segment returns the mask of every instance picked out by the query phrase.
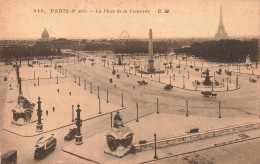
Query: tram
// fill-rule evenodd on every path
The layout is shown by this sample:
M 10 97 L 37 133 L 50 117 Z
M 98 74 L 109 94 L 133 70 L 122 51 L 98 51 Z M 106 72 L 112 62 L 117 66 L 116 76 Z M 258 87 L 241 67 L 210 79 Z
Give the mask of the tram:
M 47 136 L 39 138 L 39 140 L 38 140 L 36 145 L 35 146 L 36 150 L 35 148 L 34 158 L 37 159 L 41 159 L 45 158 L 46 155 L 51 152 L 55 149 L 57 143 L 57 139 L 55 138 L 53 134 L 49 135 L 51 136 Z

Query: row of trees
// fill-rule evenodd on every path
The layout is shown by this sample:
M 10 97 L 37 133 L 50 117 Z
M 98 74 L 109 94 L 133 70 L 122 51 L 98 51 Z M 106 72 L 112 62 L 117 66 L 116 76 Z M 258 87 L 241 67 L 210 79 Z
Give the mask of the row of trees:
M 149 44 L 147 40 L 137 40 L 133 39 L 131 40 L 118 40 L 107 42 L 109 41 L 99 42 L 86 42 L 85 41 L 83 50 L 88 51 L 101 51 L 108 50 L 113 52 L 114 53 L 126 54 L 143 53 L 148 53 L 148 44 Z M 154 41 L 153 44 L 153 52 L 156 53 L 167 53 L 170 48 L 179 48 L 181 47 L 179 43 L 175 41 L 169 40 L 165 40 L 161 41 Z
M 248 41 L 232 40 L 234 39 L 231 40 L 207 41 L 199 43 L 197 42 L 193 43 L 190 47 L 181 48 L 175 50 L 175 53 L 185 53 L 189 54 L 209 60 L 217 61 L 222 62 L 233 62 L 244 61 L 246 58 L 248 54 L 253 62 L 257 61 L 259 53 L 259 40 L 257 39 L 253 39 Z
M 61 50 L 60 49 L 56 50 L 53 50 L 49 47 L 45 46 L 35 45 L 36 46 L 28 47 L 23 46 L 17 47 L 4 47 L 0 52 L 0 58 L 3 59 L 17 59 L 21 58 L 36 57 L 42 57 L 57 56 L 61 56 L 62 54 Z
M 124 53 L 128 54 L 141 53 L 148 53 L 148 45 L 149 45 L 148 41 L 134 40 L 128 40 L 124 42 L 123 41 L 115 42 L 112 44 L 113 48 L 113 53 L 119 53 L 124 54 Z M 153 52 L 156 53 L 167 53 L 170 46 L 170 45 L 163 41 L 157 41 L 153 42 Z

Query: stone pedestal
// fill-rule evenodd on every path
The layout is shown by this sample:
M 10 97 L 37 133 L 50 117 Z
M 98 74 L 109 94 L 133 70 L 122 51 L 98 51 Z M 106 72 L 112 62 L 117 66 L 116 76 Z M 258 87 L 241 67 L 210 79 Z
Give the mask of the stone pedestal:
M 82 139 L 82 135 L 77 136 L 76 134 L 75 139 L 75 144 L 78 145 L 83 144 Z
M 36 132 L 42 132 L 43 130 L 43 124 L 36 124 Z
M 109 130 L 108 131 L 106 136 L 107 144 L 105 147 L 104 153 L 117 157 L 121 158 L 125 156 L 131 152 L 132 146 L 132 142 L 134 134 L 130 128 L 125 126 L 125 127 L 120 126 L 117 128 L 112 128 Z

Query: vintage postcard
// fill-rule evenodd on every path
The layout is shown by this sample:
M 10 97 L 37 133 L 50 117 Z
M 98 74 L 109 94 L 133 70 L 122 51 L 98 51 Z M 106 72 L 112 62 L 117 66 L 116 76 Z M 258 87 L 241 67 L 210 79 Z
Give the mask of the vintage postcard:
M 223 164 L 227 163 L 244 164 L 260 164 L 260 95 L 259 15 L 260 0 L 0 0 L 0 150 L 1 164 L 19 163 L 24 164 L 82 164 L 86 163 L 121 164 L 153 163 L 164 164 Z

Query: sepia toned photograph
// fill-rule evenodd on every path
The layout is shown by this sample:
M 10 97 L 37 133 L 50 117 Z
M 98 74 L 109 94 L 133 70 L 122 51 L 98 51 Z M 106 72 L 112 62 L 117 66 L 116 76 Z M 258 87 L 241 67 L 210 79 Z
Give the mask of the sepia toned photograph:
M 259 51 L 260 21 L 260 0 L 255 0 L 0 0 L 0 164 L 150 164 L 260 164 L 260 55 Z

